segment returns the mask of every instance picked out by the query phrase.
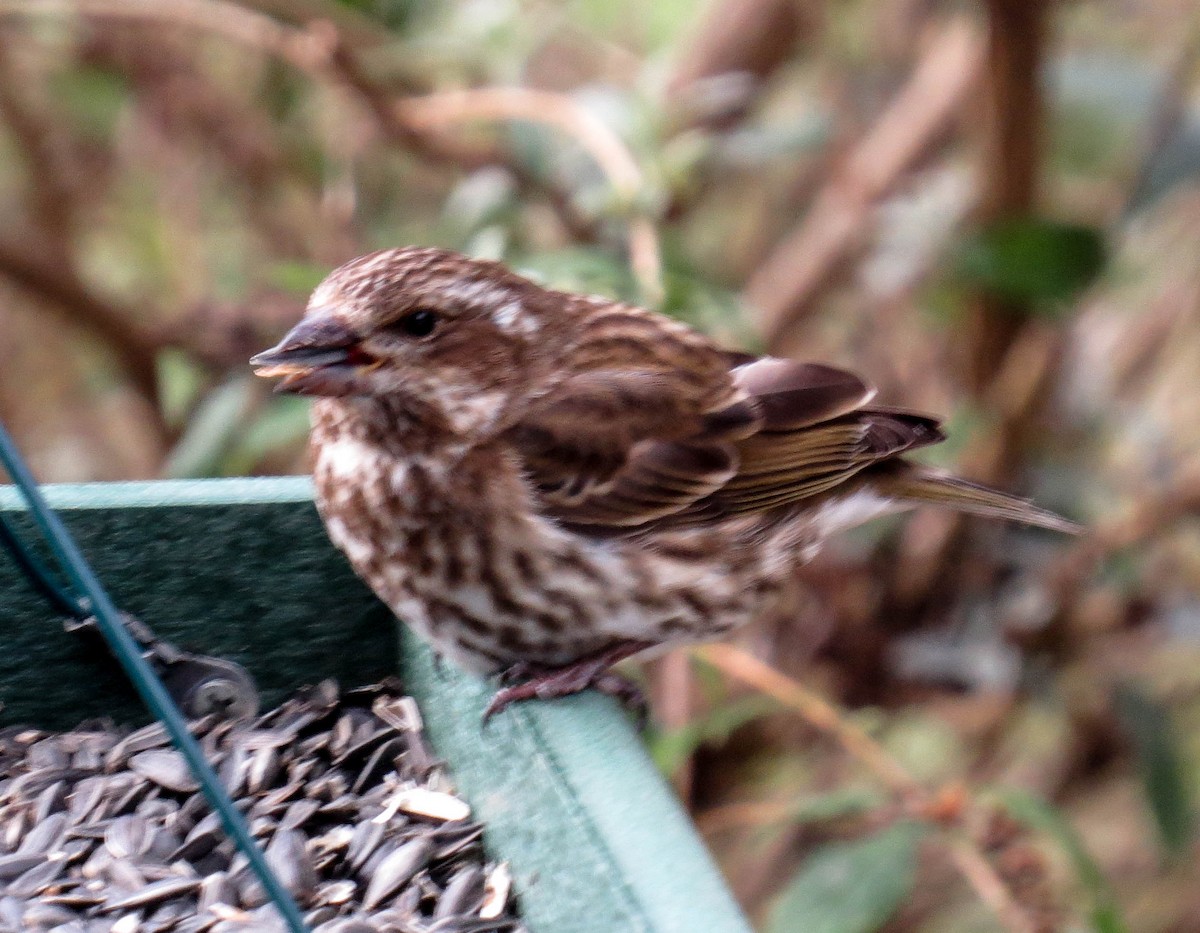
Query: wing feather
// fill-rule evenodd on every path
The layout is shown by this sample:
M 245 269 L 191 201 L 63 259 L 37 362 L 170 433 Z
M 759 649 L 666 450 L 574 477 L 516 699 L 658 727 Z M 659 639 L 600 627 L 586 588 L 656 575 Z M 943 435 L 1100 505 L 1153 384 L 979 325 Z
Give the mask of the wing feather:
M 556 384 L 544 400 L 534 403 L 507 435 L 538 494 L 543 511 L 571 525 L 615 532 L 688 525 L 707 518 L 759 512 L 791 505 L 832 490 L 867 467 L 942 438 L 935 419 L 900 410 L 868 406 L 875 390 L 854 374 L 821 364 L 753 357 L 722 350 L 684 326 L 625 305 L 590 316 L 575 352 L 563 364 L 570 376 Z

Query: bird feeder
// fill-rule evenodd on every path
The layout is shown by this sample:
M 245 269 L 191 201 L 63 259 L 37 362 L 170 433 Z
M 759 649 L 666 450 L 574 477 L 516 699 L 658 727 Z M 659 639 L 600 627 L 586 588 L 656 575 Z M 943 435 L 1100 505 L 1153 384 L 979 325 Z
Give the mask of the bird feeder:
M 256 678 L 264 705 L 275 704 L 302 684 L 334 677 L 349 687 L 398 673 L 420 707 L 430 739 L 482 823 L 489 854 L 510 864 L 525 921 L 533 933 L 602 933 L 688 931 L 743 933 L 749 929 L 685 814 L 650 761 L 624 713 L 608 698 L 590 694 L 551 702 L 519 704 L 482 725 L 481 715 L 494 686 L 440 664 L 358 580 L 328 541 L 315 511 L 309 480 L 287 478 L 49 486 L 44 490 L 115 599 L 173 643 L 241 663 Z M 96 715 L 136 725 L 148 718 L 113 662 L 55 626 L 42 601 L 17 571 L 0 569 L 0 615 L 6 651 L 0 652 L 0 724 L 65 729 Z M 0 509 L 20 530 L 29 530 L 19 498 L 11 487 L 0 487 Z

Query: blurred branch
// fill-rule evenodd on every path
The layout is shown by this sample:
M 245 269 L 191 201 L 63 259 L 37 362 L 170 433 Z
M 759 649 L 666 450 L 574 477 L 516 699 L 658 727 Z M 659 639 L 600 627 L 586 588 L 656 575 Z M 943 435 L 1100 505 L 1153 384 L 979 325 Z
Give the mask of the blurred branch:
M 20 246 L 11 242 L 0 241 L 0 273 L 44 300 L 63 317 L 91 332 L 105 343 L 126 372 L 134 388 L 150 402 L 154 410 L 158 412 L 155 358 L 160 346 L 151 336 L 138 327 L 122 309 L 94 295 L 75 275 L 70 269 L 43 259 L 45 255 L 54 256 L 54 252 Z
M 904 87 L 897 93 L 884 113 L 826 185 L 802 224 L 779 244 L 757 272 L 746 282 L 744 301 L 759 312 L 759 327 L 771 352 L 786 354 L 792 347 L 797 326 L 815 311 L 818 296 L 844 262 L 859 248 L 869 226 L 872 208 L 936 143 L 982 75 L 984 46 L 976 27 L 966 19 L 955 19 L 941 29 Z
M 962 378 L 982 407 L 997 418 L 995 429 L 963 455 L 963 473 L 982 482 L 1005 485 L 1011 482 L 1037 433 L 1049 405 L 1067 338 L 1061 328 L 1035 320 L 1027 303 L 985 289 L 973 298 L 963 331 Z M 1042 134 L 1042 65 L 1049 4 L 1024 0 L 987 0 L 988 27 L 986 51 L 987 79 L 984 83 L 980 223 L 985 225 L 1032 215 L 1036 205 Z M 948 520 L 937 543 L 920 555 L 902 559 L 893 580 L 891 604 L 912 606 L 914 598 L 932 602 L 936 593 L 952 591 L 964 567 L 961 558 L 969 526 L 968 518 L 958 513 Z
M 967 799 L 962 789 L 955 786 L 942 794 L 930 793 L 884 748 L 828 701 L 743 651 L 728 645 L 705 645 L 693 649 L 694 655 L 732 677 L 742 681 L 770 696 L 797 713 L 813 726 L 834 738 L 847 754 L 863 764 L 891 791 L 906 812 L 942 826 L 951 859 L 962 875 L 1010 933 L 1036 933 L 1037 927 L 976 843 L 970 838 L 967 805 L 976 803 Z
M 328 51 L 308 32 L 284 25 L 268 16 L 224 0 L 0 0 L 0 18 L 27 18 L 41 16 L 68 17 L 81 15 L 116 20 L 156 22 L 217 35 L 237 44 L 254 48 L 285 60 L 304 71 L 318 70 Z
M 983 395 L 985 408 L 996 415 L 997 423 L 988 436 L 979 440 L 962 458 L 962 469 L 968 475 L 985 483 L 1004 484 L 1009 482 L 1040 433 L 1042 418 L 1058 379 L 1068 339 L 1060 328 L 1033 320 L 1007 337 L 1008 344 L 1000 360 L 992 361 L 993 373 Z
M 1043 103 L 1042 66 L 1049 4 L 1026 0 L 987 0 L 988 22 L 987 49 L 987 80 L 985 84 L 985 130 L 980 221 L 985 224 L 1030 215 L 1035 208 L 1041 147 Z M 970 341 L 965 382 L 977 395 L 984 393 L 1029 314 L 1029 309 L 1013 299 L 985 291 L 979 295 L 967 334 Z
M 150 329 L 136 323 L 131 312 L 96 295 L 72 273 L 42 258 L 46 252 L 0 240 L 0 273 L 48 303 L 61 317 L 91 332 L 105 344 L 120 363 L 136 389 L 155 405 L 157 411 L 156 356 L 165 349 L 180 349 L 215 369 L 243 364 L 250 353 L 261 345 L 264 332 L 278 332 L 294 321 L 301 311 L 299 301 L 269 296 L 258 300 L 251 314 L 247 307 L 199 306 L 181 318 Z
M 392 141 L 404 146 L 422 159 L 437 165 L 450 163 L 468 171 L 494 164 L 503 164 L 523 190 L 539 192 L 546 197 L 560 222 L 580 242 L 593 242 L 599 236 L 595 223 L 581 215 L 571 202 L 568 194 L 539 178 L 508 153 L 496 146 L 465 146 L 439 133 L 423 132 L 400 117 L 393 92 L 376 84 L 367 74 L 357 56 L 342 36 L 330 31 L 327 24 L 320 24 L 330 48 L 329 63 L 334 80 L 351 89 L 368 109 L 381 132 Z
M 1005 630 L 1027 630 L 1031 627 L 1050 627 L 1062 624 L 1079 601 L 1084 589 L 1098 567 L 1120 552 L 1145 542 L 1163 533 L 1183 519 L 1200 515 L 1200 458 L 1195 458 L 1178 468 L 1169 481 L 1135 504 L 1129 514 L 1098 525 L 1072 548 L 1049 565 L 1042 577 L 1041 584 L 1048 597 L 1043 604 L 1047 609 L 1049 617 L 1043 620 L 1023 618 L 1006 620 Z
M 448 161 L 468 169 L 499 163 L 505 165 L 524 189 L 538 189 L 546 196 L 558 217 L 575 238 L 586 242 L 596 239 L 596 227 L 576 211 L 566 196 L 531 174 L 500 148 L 459 147 L 429 129 L 464 119 L 523 119 L 555 126 L 572 136 L 597 162 L 623 203 L 634 215 L 629 218 L 630 260 L 648 303 L 655 304 L 662 298 L 661 265 L 656 231 L 648 218 L 636 214 L 636 199 L 642 188 L 641 172 L 617 135 L 565 95 L 519 88 L 456 92 L 439 101 L 417 98 L 398 103 L 394 92 L 376 84 L 366 73 L 348 39 L 330 19 L 316 19 L 305 28 L 288 26 L 256 11 L 220 0 L 51 0 L 0 0 L 0 19 L 76 15 L 159 23 L 206 32 L 280 59 L 320 81 L 349 89 L 360 98 L 385 134 L 431 162 L 442 164 Z M 451 104 L 455 117 L 430 112 L 429 104 Z
M 476 120 L 523 120 L 553 127 L 572 138 L 594 161 L 609 181 L 623 211 L 628 213 L 630 261 L 645 301 L 652 305 L 660 304 L 663 296 L 662 264 L 655 224 L 641 212 L 637 203 L 643 188 L 643 175 L 635 159 L 619 136 L 602 121 L 565 94 L 528 88 L 508 87 L 439 92 L 403 100 L 396 105 L 396 111 L 404 122 L 417 130 L 437 130 L 453 124 Z
M 723 128 L 742 117 L 757 98 L 763 86 L 777 70 L 787 62 L 801 39 L 812 33 L 823 12 L 823 3 L 795 0 L 718 0 L 710 4 L 702 23 L 668 82 L 667 97 L 687 125 Z
M 691 720 L 693 707 L 693 680 L 690 654 L 685 650 L 673 650 L 646 667 L 652 689 L 650 694 L 656 722 L 665 731 L 675 731 L 685 728 Z M 687 755 L 670 778 L 677 794 L 687 809 L 691 809 L 696 774 L 694 755 Z
M 785 822 L 795 814 L 795 803 L 788 801 L 751 801 L 731 803 L 705 809 L 696 815 L 696 825 L 703 835 L 710 835 L 747 826 L 751 827 L 775 825 Z
M 704 645 L 694 649 L 694 655 L 708 664 L 770 696 L 799 714 L 813 726 L 834 738 L 848 755 L 865 765 L 895 795 L 907 801 L 915 801 L 925 796 L 922 787 L 882 746 L 844 716 L 834 705 L 797 682 L 737 648 L 726 645 Z
M 73 226 L 72 208 L 76 201 L 74 187 L 68 181 L 69 173 L 62 171 L 63 152 L 51 129 L 45 113 L 35 106 L 21 93 L 29 86 L 13 65 L 7 42 L 0 36 L 0 116 L 20 145 L 16 148 L 24 162 L 31 181 L 25 188 L 31 215 L 47 234 L 47 246 L 53 246 L 60 256 L 66 257 Z

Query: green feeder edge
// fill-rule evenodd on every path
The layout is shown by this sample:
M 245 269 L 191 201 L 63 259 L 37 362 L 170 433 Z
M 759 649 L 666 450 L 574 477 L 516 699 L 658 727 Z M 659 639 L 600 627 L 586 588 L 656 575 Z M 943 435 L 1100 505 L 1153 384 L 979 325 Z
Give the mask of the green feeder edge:
M 356 577 L 323 533 L 307 478 L 270 478 L 47 486 L 45 491 L 115 600 L 177 645 L 240 662 L 256 676 L 265 705 L 276 704 L 300 685 L 332 676 L 348 687 L 398 673 L 420 706 L 430 739 L 485 828 L 489 855 L 509 862 L 525 920 L 533 933 L 748 933 L 749 928 L 698 837 L 620 709 L 608 698 L 590 694 L 551 702 L 518 704 L 482 726 L 481 715 L 494 686 L 444 665 L 402 627 Z M 85 718 L 104 715 L 135 724 L 147 716 L 113 662 L 63 630 L 14 565 L 0 562 L 0 615 L 6 650 L 0 654 L 0 723 L 67 729 Z M 15 489 L 0 485 L 0 509 L 23 534 L 32 531 Z

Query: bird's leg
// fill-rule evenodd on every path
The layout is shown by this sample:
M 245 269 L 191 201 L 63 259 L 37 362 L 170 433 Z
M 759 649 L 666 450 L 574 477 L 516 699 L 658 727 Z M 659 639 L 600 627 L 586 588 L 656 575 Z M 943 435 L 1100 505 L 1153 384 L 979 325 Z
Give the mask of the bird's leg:
M 646 717 L 646 702 L 641 690 L 636 684 L 608 669 L 613 665 L 651 646 L 647 642 L 625 641 L 566 665 L 554 668 L 536 668 L 524 662 L 518 662 L 501 673 L 500 678 L 504 686 L 494 695 L 484 714 L 484 722 L 513 703 L 531 699 L 547 699 L 568 696 L 592 688 L 616 698 L 636 712 L 640 723 L 644 724 Z
M 639 733 L 646 730 L 649 722 L 649 705 L 643 689 L 634 681 L 613 671 L 609 670 L 600 673 L 592 683 L 592 687 L 599 692 L 613 697 L 634 715 Z

